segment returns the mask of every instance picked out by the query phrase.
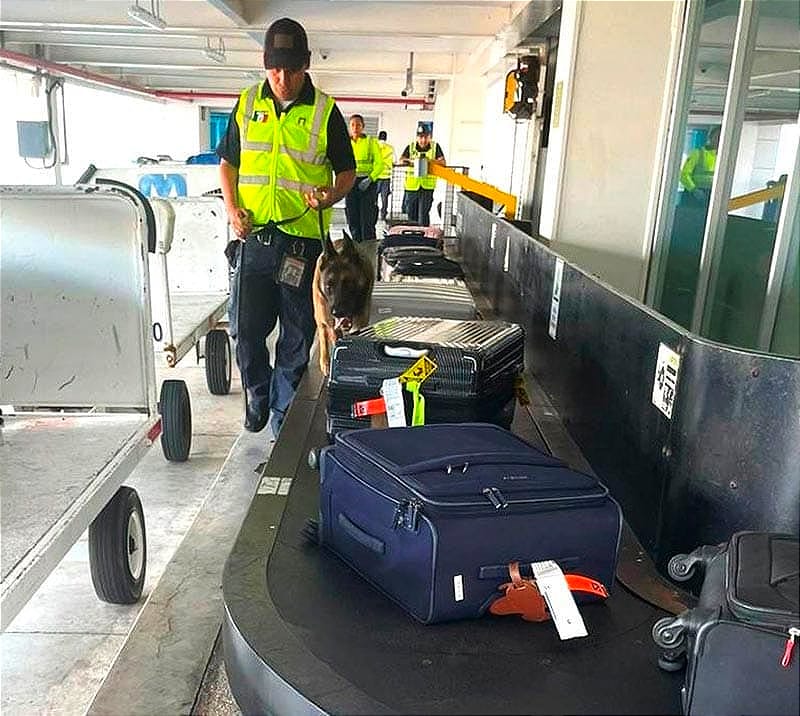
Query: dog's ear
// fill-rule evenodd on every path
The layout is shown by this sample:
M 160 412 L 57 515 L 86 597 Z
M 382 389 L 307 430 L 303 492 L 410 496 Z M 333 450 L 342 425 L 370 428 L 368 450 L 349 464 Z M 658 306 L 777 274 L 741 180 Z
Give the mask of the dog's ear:
M 325 259 L 330 260 L 334 258 L 337 254 L 337 253 L 330 236 L 329 231 L 325 236 L 323 243 L 323 255 Z
M 358 250 L 356 244 L 348 233 L 347 231 L 343 230 L 342 254 L 358 255 Z

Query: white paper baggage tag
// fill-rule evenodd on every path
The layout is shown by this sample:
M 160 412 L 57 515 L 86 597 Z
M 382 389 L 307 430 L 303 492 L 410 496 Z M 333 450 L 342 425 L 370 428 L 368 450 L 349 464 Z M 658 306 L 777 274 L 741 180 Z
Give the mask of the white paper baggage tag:
M 386 407 L 387 422 L 389 427 L 407 427 L 404 405 L 402 387 L 398 378 L 390 378 L 383 381 L 381 391 Z
M 559 566 L 553 560 L 549 560 L 530 564 L 539 590 L 546 603 L 561 640 L 565 640 L 588 635 L 584 622 L 570 591 L 563 573 Z

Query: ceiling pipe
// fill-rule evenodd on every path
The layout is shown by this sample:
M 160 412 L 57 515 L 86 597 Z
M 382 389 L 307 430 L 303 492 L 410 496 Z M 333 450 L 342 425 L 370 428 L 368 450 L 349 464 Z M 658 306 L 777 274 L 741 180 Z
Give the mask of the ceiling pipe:
M 151 90 L 156 97 L 167 99 L 176 99 L 186 101 L 195 101 L 205 99 L 239 99 L 240 93 L 236 92 L 210 91 L 185 91 L 163 90 Z M 424 108 L 432 108 L 433 105 L 423 98 L 372 97 L 368 96 L 342 96 L 334 95 L 334 99 L 338 102 L 350 102 L 409 105 L 420 106 Z
M 4 49 L 0 49 L 0 61 L 10 67 L 32 68 L 54 76 L 71 78 L 80 83 L 92 86 L 98 86 L 112 90 L 130 93 L 154 100 L 165 99 L 161 97 L 154 91 L 138 85 L 121 81 L 102 75 L 90 72 L 59 63 Z

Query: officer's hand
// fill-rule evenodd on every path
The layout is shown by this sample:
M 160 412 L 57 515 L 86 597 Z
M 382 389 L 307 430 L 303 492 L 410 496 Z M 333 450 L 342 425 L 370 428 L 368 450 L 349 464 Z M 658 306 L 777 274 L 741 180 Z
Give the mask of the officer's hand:
M 304 195 L 306 202 L 312 209 L 321 210 L 331 207 L 334 202 L 333 187 L 316 187 L 313 192 L 306 192 Z
M 248 210 L 240 207 L 229 213 L 229 222 L 238 238 L 243 241 L 252 228 L 252 213 Z
M 371 185 L 373 181 L 368 177 L 364 177 L 358 184 L 358 190 L 362 192 L 366 191 Z

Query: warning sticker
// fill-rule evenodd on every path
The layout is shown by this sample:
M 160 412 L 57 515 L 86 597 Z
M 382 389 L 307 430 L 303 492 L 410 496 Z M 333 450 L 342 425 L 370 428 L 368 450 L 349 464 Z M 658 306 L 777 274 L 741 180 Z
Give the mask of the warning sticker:
M 552 294 L 550 318 L 548 332 L 551 338 L 555 340 L 557 336 L 557 331 L 561 294 L 561 289 L 564 263 L 563 259 L 557 258 L 555 267 Z
M 410 381 L 421 383 L 427 379 L 437 368 L 436 363 L 425 355 L 423 355 L 409 368 L 399 376 L 400 382 L 404 383 Z
M 656 366 L 652 396 L 652 402 L 667 418 L 671 419 L 676 393 L 676 389 L 680 365 L 680 355 L 664 344 L 660 342 Z

